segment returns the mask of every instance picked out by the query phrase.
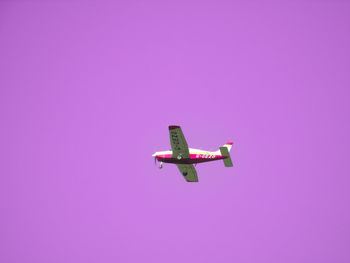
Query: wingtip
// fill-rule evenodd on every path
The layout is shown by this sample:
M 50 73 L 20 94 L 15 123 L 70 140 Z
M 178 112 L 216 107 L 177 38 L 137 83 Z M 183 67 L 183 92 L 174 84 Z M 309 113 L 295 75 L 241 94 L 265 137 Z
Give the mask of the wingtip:
M 169 127 L 169 131 L 170 130 L 176 129 L 181 127 L 180 126 L 172 125 L 170 125 Z

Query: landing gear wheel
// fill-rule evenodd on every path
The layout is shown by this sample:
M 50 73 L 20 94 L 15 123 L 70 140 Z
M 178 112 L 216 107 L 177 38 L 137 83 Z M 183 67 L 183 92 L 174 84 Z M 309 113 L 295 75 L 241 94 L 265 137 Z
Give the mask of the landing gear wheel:
M 163 165 L 162 161 L 159 165 L 159 169 L 160 169 L 164 166 L 161 165 Z

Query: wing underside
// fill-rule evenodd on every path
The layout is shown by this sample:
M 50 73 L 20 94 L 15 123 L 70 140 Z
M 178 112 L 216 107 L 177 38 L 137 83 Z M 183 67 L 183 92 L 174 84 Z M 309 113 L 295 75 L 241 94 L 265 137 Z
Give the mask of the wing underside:
M 171 125 L 173 126 L 169 126 L 169 129 L 170 141 L 173 154 L 172 155 L 173 158 L 177 158 L 178 160 L 190 158 L 189 148 L 182 131 L 180 127 L 181 126 L 177 126 Z M 193 165 L 194 164 L 177 164 L 177 166 L 181 173 L 184 177 L 187 182 L 198 182 L 197 172 L 196 171 Z
M 169 129 L 170 141 L 173 154 L 172 157 L 180 159 L 185 158 L 190 158 L 188 145 L 186 141 L 180 126 L 169 126 Z
M 177 166 L 181 173 L 184 177 L 187 182 L 198 182 L 197 172 L 196 171 L 193 165 L 194 164 L 177 164 Z

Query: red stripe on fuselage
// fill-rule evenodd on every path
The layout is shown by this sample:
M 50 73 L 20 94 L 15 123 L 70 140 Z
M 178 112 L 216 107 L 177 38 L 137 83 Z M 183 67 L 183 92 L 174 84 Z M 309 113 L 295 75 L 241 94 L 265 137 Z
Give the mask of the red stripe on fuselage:
M 189 164 L 206 162 L 218 160 L 226 159 L 227 157 L 221 155 L 207 154 L 190 154 L 190 158 L 181 159 L 173 158 L 171 154 L 167 154 L 163 155 L 157 155 L 156 158 L 159 161 L 166 163 L 185 164 Z

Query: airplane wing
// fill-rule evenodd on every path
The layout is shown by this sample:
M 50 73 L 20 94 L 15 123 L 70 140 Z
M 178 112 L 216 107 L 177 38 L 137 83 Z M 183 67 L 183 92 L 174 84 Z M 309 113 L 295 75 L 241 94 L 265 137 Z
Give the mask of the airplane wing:
M 181 129 L 180 126 L 169 126 L 169 130 L 171 146 L 173 154 L 172 157 L 174 158 L 178 158 L 179 160 L 183 158 L 190 158 L 188 145 L 183 134 Z
M 194 164 L 177 164 L 177 166 L 181 173 L 184 177 L 187 182 L 198 182 L 197 172 L 196 171 L 193 165 Z

